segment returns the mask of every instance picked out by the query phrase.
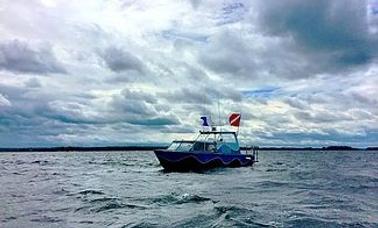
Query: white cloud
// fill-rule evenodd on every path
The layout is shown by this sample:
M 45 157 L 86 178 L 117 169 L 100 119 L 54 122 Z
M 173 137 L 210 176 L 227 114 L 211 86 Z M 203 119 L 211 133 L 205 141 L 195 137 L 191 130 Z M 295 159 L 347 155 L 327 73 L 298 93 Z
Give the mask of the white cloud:
M 360 2 L 350 0 L 346 11 L 355 13 L 351 18 L 342 9 L 344 4 L 321 1 L 306 4 L 299 0 L 242 2 L 233 0 L 225 1 L 150 1 L 92 0 L 76 1 L 50 0 L 34 1 L 19 0 L 2 2 L 0 12 L 0 117 L 3 121 L 0 146 L 26 146 L 38 142 L 44 145 L 70 144 L 103 145 L 129 143 L 146 141 L 155 143 L 185 136 L 196 129 L 199 115 L 217 111 L 217 99 L 221 105 L 221 117 L 225 119 L 230 111 L 242 111 L 242 142 L 254 142 L 264 145 L 319 145 L 328 144 L 373 145 L 378 127 L 377 88 L 376 38 L 372 36 L 372 24 Z
M 0 106 L 11 106 L 11 102 L 7 99 L 1 94 L 0 95 Z

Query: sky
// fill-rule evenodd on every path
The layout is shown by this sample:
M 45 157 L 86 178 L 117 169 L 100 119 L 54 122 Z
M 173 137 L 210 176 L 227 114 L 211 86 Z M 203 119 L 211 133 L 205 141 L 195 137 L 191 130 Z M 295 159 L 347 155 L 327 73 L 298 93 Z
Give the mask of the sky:
M 168 143 L 172 140 L 191 138 L 200 128 L 200 115 L 211 115 L 213 122 L 227 124 L 227 116 L 233 112 L 241 113 L 240 141 L 244 144 L 267 146 L 317 146 L 344 145 L 360 147 L 378 146 L 378 1 L 358 0 L 256 0 L 252 1 L 220 0 L 49 0 L 0 0 L 0 147 L 136 145 Z

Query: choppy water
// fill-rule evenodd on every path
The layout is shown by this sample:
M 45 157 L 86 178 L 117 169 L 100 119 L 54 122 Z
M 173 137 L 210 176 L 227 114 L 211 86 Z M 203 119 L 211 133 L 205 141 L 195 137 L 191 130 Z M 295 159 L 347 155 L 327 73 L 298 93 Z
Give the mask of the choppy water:
M 260 155 L 260 162 L 253 168 L 218 169 L 201 173 L 164 173 L 152 152 L 41 153 L 0 153 L 0 227 L 156 227 L 329 227 L 378 227 L 378 152 L 303 152 L 282 152 L 262 151 Z

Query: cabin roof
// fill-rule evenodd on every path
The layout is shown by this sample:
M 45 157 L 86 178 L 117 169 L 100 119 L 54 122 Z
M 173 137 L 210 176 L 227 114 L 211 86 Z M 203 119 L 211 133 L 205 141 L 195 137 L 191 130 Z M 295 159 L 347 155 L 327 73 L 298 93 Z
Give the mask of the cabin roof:
M 179 143 L 193 143 L 196 141 L 192 140 L 175 140 L 172 142 Z
M 201 134 L 233 134 L 235 135 L 236 133 L 232 131 L 200 131 Z

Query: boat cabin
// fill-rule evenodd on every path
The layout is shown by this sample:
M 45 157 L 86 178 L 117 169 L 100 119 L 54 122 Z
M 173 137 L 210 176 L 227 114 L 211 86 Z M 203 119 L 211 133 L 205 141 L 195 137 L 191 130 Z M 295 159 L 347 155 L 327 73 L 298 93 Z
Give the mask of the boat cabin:
M 196 139 L 192 140 L 173 141 L 171 145 L 167 149 L 168 151 L 183 152 L 211 153 L 230 154 L 240 154 L 240 149 L 238 140 L 235 132 L 227 131 L 200 131 L 200 132 Z

